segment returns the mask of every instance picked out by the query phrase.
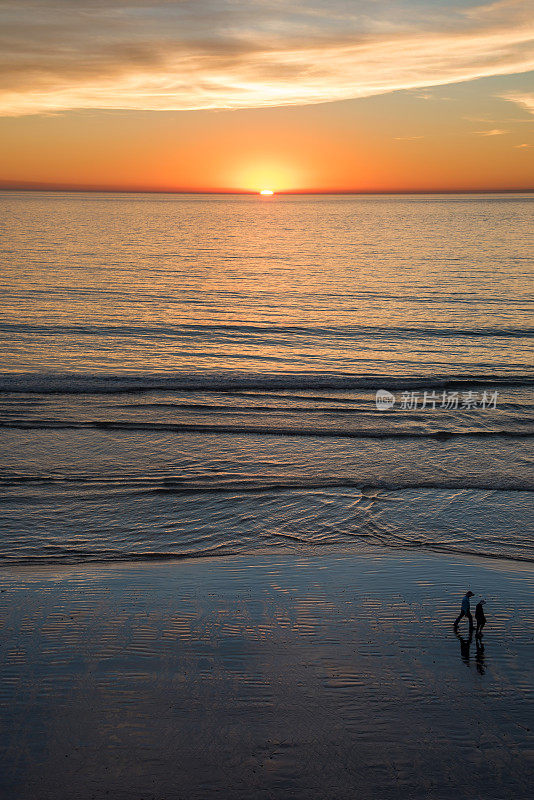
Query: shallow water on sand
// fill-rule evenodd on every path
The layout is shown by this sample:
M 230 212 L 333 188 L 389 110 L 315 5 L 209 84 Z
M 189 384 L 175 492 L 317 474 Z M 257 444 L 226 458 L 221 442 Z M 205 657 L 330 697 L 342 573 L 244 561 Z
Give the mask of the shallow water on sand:
M 284 798 L 452 798 L 483 797 L 487 800 L 530 797 L 533 713 L 532 650 L 532 571 L 518 563 L 369 548 L 356 555 L 338 550 L 294 558 L 283 552 L 175 564 L 56 568 L 4 572 L 0 604 L 6 633 L 0 685 L 5 725 L 0 739 L 8 756 L 1 780 L 4 791 L 19 800 L 103 797 L 169 797 Z M 486 598 L 487 628 L 481 644 L 453 632 L 452 621 L 467 585 Z

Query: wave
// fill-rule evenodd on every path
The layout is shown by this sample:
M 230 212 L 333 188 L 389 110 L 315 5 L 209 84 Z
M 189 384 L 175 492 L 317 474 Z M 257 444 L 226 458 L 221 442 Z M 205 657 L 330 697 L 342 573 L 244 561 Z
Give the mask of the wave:
M 0 373 L 0 393 L 49 394 L 114 394 L 156 392 L 207 392 L 224 393 L 265 391 L 342 390 L 360 390 L 375 391 L 382 388 L 392 391 L 415 390 L 466 390 L 483 387 L 522 387 L 534 385 L 533 374 L 457 374 L 430 376 L 359 375 L 335 372 L 321 373 L 276 373 L 240 374 L 227 372 L 210 374 L 177 372 L 172 374 L 121 374 L 37 373 Z
M 163 325 L 115 325 L 0 323 L 0 331 L 23 334 L 108 336 L 171 337 L 184 338 L 213 339 L 226 336 L 232 338 L 241 337 L 260 336 L 263 341 L 274 337 L 299 336 L 314 338 L 405 338 L 415 339 L 428 338 L 534 338 L 534 327 L 505 327 L 487 326 L 458 328 L 433 326 L 377 326 L 355 325 L 332 326 L 272 325 L 213 325 L 191 324 Z
M 235 415 L 265 413 L 276 415 L 283 413 L 290 415 L 301 414 L 311 416 L 316 415 L 323 416 L 327 414 L 352 416 L 359 415 L 376 418 L 377 412 L 374 394 L 366 396 L 356 396 L 351 398 L 330 396 L 318 396 L 275 393 L 266 394 L 260 393 L 244 393 L 231 392 L 230 398 L 247 399 L 252 404 L 234 403 L 229 400 L 225 403 L 198 402 L 193 403 L 186 400 L 173 402 L 162 401 L 135 402 L 131 401 L 107 405 L 107 408 L 118 408 L 122 410 L 169 410 L 198 412 L 202 415 L 209 414 Z M 2 413 L 16 413 L 21 406 L 26 406 L 31 411 L 43 403 L 28 401 L 24 403 L 11 400 L 3 401 Z M 528 412 L 534 410 L 534 402 L 515 403 L 508 400 L 502 406 L 507 412 L 520 411 L 524 415 Z M 433 413 L 431 409 L 424 410 L 418 409 L 412 411 L 402 410 L 402 420 L 420 420 L 422 412 L 429 417 Z M 460 414 L 471 413 L 461 408 L 461 402 L 458 409 L 448 409 L 448 414 Z M 256 402 L 259 398 L 274 401 L 270 404 L 262 405 Z M 294 400 L 305 400 L 309 405 L 295 405 Z M 530 421 L 516 416 L 516 421 L 522 424 Z M 441 412 L 440 403 L 436 403 L 435 413 Z
M 256 550 L 237 545 L 230 548 L 225 545 L 216 545 L 206 549 L 194 551 L 130 551 L 126 550 L 90 551 L 74 548 L 47 548 L 55 551 L 36 555 L 27 554 L 22 558 L 16 554 L 0 557 L 0 563 L 8 564 L 43 565 L 79 565 L 88 564 L 161 562 L 190 560 L 255 554 Z M 401 551 L 422 550 L 431 552 L 513 562 L 534 563 L 534 557 L 489 550 L 484 551 L 436 542 L 425 542 L 418 540 L 397 542 L 393 541 L 386 541 L 384 537 L 378 537 L 377 541 L 362 536 L 362 541 L 358 542 L 359 546 L 366 549 L 370 547 L 384 547 L 388 549 Z M 268 545 L 264 544 L 259 548 L 262 552 L 279 548 L 279 539 L 283 539 L 295 546 L 318 548 L 334 548 L 331 542 L 311 541 L 297 535 L 279 533 L 276 538 L 278 543 Z M 359 539 L 355 536 L 351 539 Z
M 115 550 L 87 550 L 79 548 L 65 548 L 59 546 L 47 546 L 42 553 L 34 556 L 28 554 L 21 558 L 17 555 L 0 557 L 0 562 L 15 564 L 69 564 L 137 562 L 160 561 L 209 558 L 216 556 L 229 556 L 236 555 L 238 551 L 231 549 L 224 545 L 217 545 L 197 551 L 143 551 L 139 552 Z
M 428 431 L 396 430 L 384 431 L 384 429 L 368 430 L 343 430 L 331 428 L 298 428 L 278 426 L 215 424 L 161 423 L 149 423 L 102 421 L 70 422 L 41 420 L 37 421 L 0 421 L 0 428 L 26 430 L 88 430 L 157 432 L 209 434 L 223 434 L 245 436 L 277 436 L 333 438 L 368 439 L 433 439 L 439 441 L 445 441 L 455 438 L 530 438 L 534 436 L 534 431 L 472 429 L 464 430 L 440 430 Z
M 407 541 L 400 544 L 389 543 L 381 541 L 380 544 L 393 549 L 424 549 L 432 552 L 474 556 L 482 558 L 534 563 L 534 557 L 516 555 L 504 554 L 500 552 L 490 551 L 480 551 L 463 547 L 456 547 L 438 543 L 419 542 Z
M 412 490 L 439 491 L 534 492 L 534 482 L 520 478 L 508 478 L 489 481 L 485 478 L 445 478 L 441 480 L 374 480 L 370 482 L 342 477 L 322 478 L 318 480 L 301 478 L 269 479 L 252 477 L 221 480 L 208 479 L 204 482 L 185 478 L 159 476 L 89 475 L 28 475 L 15 474 L 0 476 L 0 486 L 4 487 L 29 485 L 42 486 L 67 485 L 86 486 L 90 488 L 112 489 L 145 494 L 174 494 L 178 495 L 227 493 L 234 494 L 259 494 L 292 491 L 302 492 L 326 490 L 355 490 L 360 492 L 363 498 L 381 499 L 385 493 Z

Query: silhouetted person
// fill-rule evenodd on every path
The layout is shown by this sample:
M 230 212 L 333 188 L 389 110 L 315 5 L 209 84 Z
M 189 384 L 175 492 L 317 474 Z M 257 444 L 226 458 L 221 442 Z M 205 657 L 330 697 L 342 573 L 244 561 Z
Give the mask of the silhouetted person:
M 469 622 L 469 632 L 471 635 L 473 628 L 473 620 L 470 609 L 470 598 L 475 594 L 469 590 L 464 596 L 462 600 L 461 606 L 461 610 L 460 614 L 457 618 L 454 623 L 454 628 L 457 629 L 460 621 L 464 616 L 468 618 Z
M 476 629 L 476 633 L 475 635 L 477 639 L 482 636 L 482 630 L 486 622 L 486 619 L 483 608 L 485 601 L 483 600 L 476 605 L 475 611 Z

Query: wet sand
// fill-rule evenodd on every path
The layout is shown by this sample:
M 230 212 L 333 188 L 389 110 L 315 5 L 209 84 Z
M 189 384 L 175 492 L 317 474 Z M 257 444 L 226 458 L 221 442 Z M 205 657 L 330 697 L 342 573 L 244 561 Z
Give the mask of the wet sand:
M 533 777 L 533 570 L 531 564 L 375 548 L 358 554 L 317 549 L 312 555 L 284 552 L 179 562 L 3 571 L 0 599 L 2 626 L 1 704 L 2 708 L 0 793 L 7 800 L 56 800 L 112 797 L 117 800 L 288 798 L 438 798 L 520 799 L 530 797 Z M 467 587 L 486 598 L 488 623 L 482 647 L 454 634 L 452 624 Z

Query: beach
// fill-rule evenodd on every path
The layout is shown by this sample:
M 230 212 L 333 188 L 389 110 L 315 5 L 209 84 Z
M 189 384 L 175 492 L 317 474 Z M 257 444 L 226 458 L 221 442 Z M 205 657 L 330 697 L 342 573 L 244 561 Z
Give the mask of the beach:
M 533 659 L 532 568 L 522 562 L 371 547 L 355 552 L 319 546 L 312 553 L 298 548 L 221 558 L 200 558 L 169 562 L 3 568 L 2 573 L 2 743 L 7 756 L 1 780 L 3 796 L 19 800 L 78 798 L 252 798 L 485 798 L 529 798 L 532 783 Z M 482 646 L 468 640 L 467 623 L 456 636 L 452 624 L 467 587 L 486 599 L 487 624 Z
M 394 800 L 527 800 L 532 788 L 533 675 L 532 328 L 529 264 L 532 199 L 530 195 L 278 196 L 3 192 L 7 238 L 0 247 L 5 305 L 0 391 L 1 748 L 1 800 Z M 468 588 L 487 602 L 484 638 L 470 641 L 464 619 L 457 637 L 452 626 Z
M 534 326 L 532 282 L 534 28 L 524 0 L 303 0 L 297 4 L 251 0 L 0 0 L 3 75 L 0 96 L 0 800 L 531 800 L 534 796 Z

